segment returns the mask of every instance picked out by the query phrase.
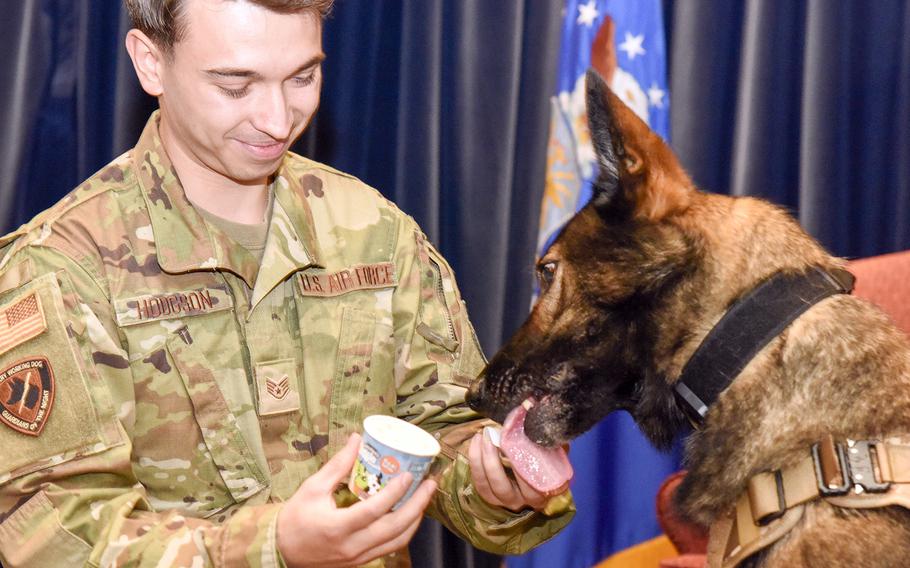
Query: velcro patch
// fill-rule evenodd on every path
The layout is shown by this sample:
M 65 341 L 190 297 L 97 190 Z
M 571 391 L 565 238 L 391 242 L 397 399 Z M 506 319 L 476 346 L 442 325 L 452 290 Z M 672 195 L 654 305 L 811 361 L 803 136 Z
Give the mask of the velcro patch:
M 298 273 L 298 282 L 301 294 L 305 296 L 335 296 L 356 290 L 389 288 L 397 285 L 397 278 L 394 263 L 390 262 L 360 265 L 332 273 L 310 271 Z
M 13 289 L 21 287 L 22 285 L 31 281 L 33 277 L 33 269 L 31 259 L 27 258 L 22 261 L 8 267 L 0 275 L 0 293 L 4 293 Z
M 297 386 L 296 363 L 293 358 L 260 363 L 256 365 L 255 372 L 258 394 L 258 411 L 260 416 L 267 416 L 300 410 L 300 396 Z
M 47 329 L 47 325 L 39 296 L 33 292 L 0 311 L 0 355 L 21 344 L 40 335 Z
M 200 289 L 151 294 L 131 298 L 115 300 L 114 304 L 117 321 L 120 326 L 126 326 L 160 320 L 199 315 L 233 308 L 233 299 L 226 291 L 219 288 L 200 288 Z
M 47 358 L 37 356 L 18 361 L 0 373 L 0 421 L 16 431 L 32 436 L 38 436 L 44 428 L 53 406 L 55 391 L 55 381 L 53 371 Z

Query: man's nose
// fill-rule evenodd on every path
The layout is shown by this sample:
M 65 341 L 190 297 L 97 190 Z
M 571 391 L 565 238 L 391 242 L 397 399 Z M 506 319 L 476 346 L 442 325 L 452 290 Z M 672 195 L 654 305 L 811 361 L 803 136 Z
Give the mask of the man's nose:
M 289 106 L 287 97 L 281 87 L 276 87 L 267 90 L 262 98 L 258 103 L 254 118 L 254 128 L 268 135 L 275 140 L 286 140 L 291 132 L 292 112 Z

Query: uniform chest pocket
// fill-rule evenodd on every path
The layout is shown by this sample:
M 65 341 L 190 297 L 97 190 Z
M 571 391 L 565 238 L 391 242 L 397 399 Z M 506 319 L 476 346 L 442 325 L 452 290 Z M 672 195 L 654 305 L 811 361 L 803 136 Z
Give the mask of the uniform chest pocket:
M 329 418 L 330 423 L 329 450 L 331 455 L 343 446 L 349 434 L 359 430 L 364 411 L 364 401 L 367 394 L 366 383 L 370 375 L 372 361 L 375 318 L 370 312 L 348 307 L 343 310 L 341 328 L 332 384 Z
M 300 305 L 301 341 L 304 363 L 304 377 L 301 384 L 305 392 L 304 398 L 315 438 L 326 436 L 329 457 L 342 447 L 351 433 L 360 431 L 363 417 L 370 414 L 389 414 L 393 412 L 395 401 L 395 385 L 393 373 L 394 350 L 390 317 L 384 309 L 369 309 L 391 294 L 391 290 L 365 291 L 347 295 L 344 300 L 307 298 Z M 355 294 L 363 294 L 371 301 L 356 302 Z
M 223 388 L 230 382 L 241 381 L 239 386 L 248 390 L 243 369 L 233 369 L 211 349 L 240 349 L 228 339 L 231 311 L 183 319 L 190 323 L 176 329 L 159 347 L 132 362 L 136 387 L 136 422 L 134 440 L 134 468 L 139 479 L 149 490 L 150 501 L 158 509 L 182 509 L 195 516 L 209 517 L 235 503 L 243 502 L 267 487 L 266 479 L 238 423 L 235 400 L 230 405 Z M 217 326 L 225 326 L 224 333 L 217 333 Z

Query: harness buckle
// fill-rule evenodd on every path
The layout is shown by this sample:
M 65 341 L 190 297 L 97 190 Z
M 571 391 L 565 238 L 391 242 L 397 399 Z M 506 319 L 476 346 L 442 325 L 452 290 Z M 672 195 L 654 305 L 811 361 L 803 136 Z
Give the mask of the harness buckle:
M 832 497 L 845 495 L 852 489 L 858 494 L 863 492 L 878 493 L 887 491 L 892 483 L 886 481 L 880 482 L 875 477 L 872 447 L 876 447 L 877 443 L 866 440 L 858 441 L 848 440 L 846 446 L 842 443 L 834 443 L 832 435 L 826 435 L 821 442 L 812 445 L 812 453 L 818 490 L 823 497 Z
M 769 475 L 773 475 L 777 500 L 777 509 L 767 513 L 754 519 L 758 526 L 765 526 L 777 519 L 782 517 L 787 511 L 787 507 L 784 489 L 783 478 L 781 470 L 776 470 Z M 749 488 L 749 492 L 750 500 L 753 500 L 752 489 L 752 482 L 750 479 Z
M 868 440 L 856 441 L 848 440 L 846 451 L 851 479 L 858 493 L 862 492 L 857 487 L 862 487 L 864 491 L 871 493 L 881 493 L 887 491 L 892 484 L 887 481 L 879 482 L 876 478 L 873 463 L 873 453 L 869 447 L 875 447 L 875 458 L 880 465 L 883 457 L 879 452 L 877 444 Z

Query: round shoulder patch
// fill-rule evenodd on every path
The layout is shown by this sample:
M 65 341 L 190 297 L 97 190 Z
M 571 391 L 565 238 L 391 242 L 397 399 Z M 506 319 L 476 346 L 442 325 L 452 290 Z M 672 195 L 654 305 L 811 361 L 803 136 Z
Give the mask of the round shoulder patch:
M 0 373 L 0 422 L 17 431 L 30 436 L 38 436 L 44 428 L 53 406 L 55 391 L 54 375 L 49 361 L 43 357 L 30 357 L 12 364 Z

